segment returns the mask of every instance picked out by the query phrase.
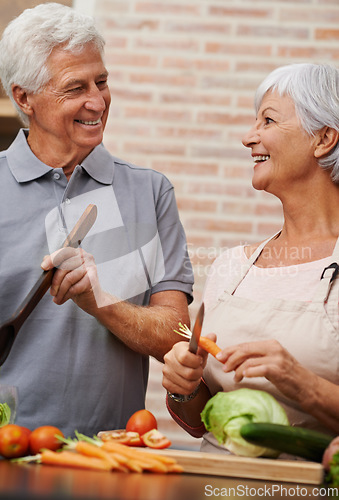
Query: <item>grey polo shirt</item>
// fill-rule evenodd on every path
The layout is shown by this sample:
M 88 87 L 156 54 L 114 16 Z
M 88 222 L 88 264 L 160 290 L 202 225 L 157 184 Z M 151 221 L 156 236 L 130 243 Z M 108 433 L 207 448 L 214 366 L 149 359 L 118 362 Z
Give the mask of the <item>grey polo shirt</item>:
M 0 153 L 0 319 L 3 323 L 17 308 L 41 273 L 40 265 L 44 255 L 57 249 L 89 203 L 95 203 L 98 208 L 98 218 L 81 246 L 95 257 L 101 286 L 113 295 L 139 305 L 147 305 L 153 292 L 178 289 L 186 293 L 190 302 L 192 293 L 193 275 L 187 251 L 185 235 L 178 216 L 173 187 L 165 176 L 152 170 L 137 167 L 111 156 L 102 144 L 96 147 L 81 165 L 77 165 L 68 183 L 62 169 L 46 166 L 31 151 L 26 140 L 26 131 L 21 130 L 9 149 Z M 9 355 L 0 372 L 0 383 L 16 385 L 20 394 L 16 423 L 31 428 L 47 424 L 61 428 L 66 435 L 72 435 L 75 429 L 89 435 L 104 429 L 123 428 L 131 413 L 143 407 L 148 377 L 148 358 L 140 355 L 128 348 L 94 318 L 80 309 L 71 300 L 61 306 L 56 306 L 48 292 L 23 325 Z

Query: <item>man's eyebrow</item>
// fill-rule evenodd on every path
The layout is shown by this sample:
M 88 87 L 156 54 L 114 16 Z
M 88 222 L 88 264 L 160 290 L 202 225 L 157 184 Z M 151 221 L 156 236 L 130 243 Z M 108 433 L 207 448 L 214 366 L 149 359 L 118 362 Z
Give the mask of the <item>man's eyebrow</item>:
M 65 89 L 75 86 L 81 85 L 85 83 L 86 83 L 86 79 L 78 78 L 73 78 L 64 83 L 66 84 L 64 86 Z M 108 77 L 108 73 L 107 71 L 97 75 L 96 80 L 105 79 Z

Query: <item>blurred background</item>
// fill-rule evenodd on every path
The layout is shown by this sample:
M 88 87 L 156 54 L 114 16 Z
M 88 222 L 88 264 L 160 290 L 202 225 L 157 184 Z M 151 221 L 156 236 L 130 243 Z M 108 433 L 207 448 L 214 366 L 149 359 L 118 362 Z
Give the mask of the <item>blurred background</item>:
M 109 81 L 112 98 L 110 115 L 105 134 L 105 145 L 112 154 L 136 164 L 163 172 L 174 184 L 181 220 L 186 231 L 189 252 L 195 271 L 194 302 L 189 308 L 194 321 L 211 263 L 224 250 L 234 245 L 262 240 L 280 228 L 282 218 L 279 202 L 267 193 L 254 191 L 251 185 L 252 163 L 250 152 L 241 144 L 241 138 L 254 121 L 253 100 L 255 89 L 267 74 L 278 66 L 299 62 L 318 62 L 339 65 L 339 0 L 70 0 L 58 2 L 93 16 L 106 41 L 106 64 L 110 74 Z M 168 435 L 176 447 L 199 449 L 200 441 L 189 436 L 170 419 L 165 406 L 165 392 L 161 384 L 161 364 L 152 358 L 146 406 L 158 419 L 159 429 Z M 0 148 L 4 149 L 13 140 L 20 125 L 10 102 L 2 93 L 0 97 Z M 0 0 L 1 13 L 0 30 L 23 10 L 43 2 L 26 0 Z

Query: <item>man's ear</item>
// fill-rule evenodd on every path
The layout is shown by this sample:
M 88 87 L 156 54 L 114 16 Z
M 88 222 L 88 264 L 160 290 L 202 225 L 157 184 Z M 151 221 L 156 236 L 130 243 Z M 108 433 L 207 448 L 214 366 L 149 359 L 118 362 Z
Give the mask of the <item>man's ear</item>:
M 31 116 L 33 114 L 33 110 L 30 104 L 29 105 L 29 100 L 27 91 L 23 89 L 23 88 L 16 84 L 12 84 L 12 94 L 14 99 L 16 103 L 20 108 L 22 112 L 26 114 L 27 116 Z
M 316 136 L 317 140 L 314 154 L 316 158 L 320 158 L 324 156 L 330 152 L 334 148 L 338 142 L 339 138 L 339 132 L 331 127 L 324 127 L 319 131 L 318 131 Z

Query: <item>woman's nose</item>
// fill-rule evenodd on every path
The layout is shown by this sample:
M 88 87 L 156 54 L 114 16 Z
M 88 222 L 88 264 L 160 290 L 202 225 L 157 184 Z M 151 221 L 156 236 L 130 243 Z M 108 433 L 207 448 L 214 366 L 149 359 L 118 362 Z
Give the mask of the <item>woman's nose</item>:
M 259 137 L 258 132 L 255 126 L 253 126 L 253 127 L 249 129 L 247 133 L 242 137 L 242 142 L 245 147 L 250 147 L 253 145 L 258 143 L 259 141 Z

